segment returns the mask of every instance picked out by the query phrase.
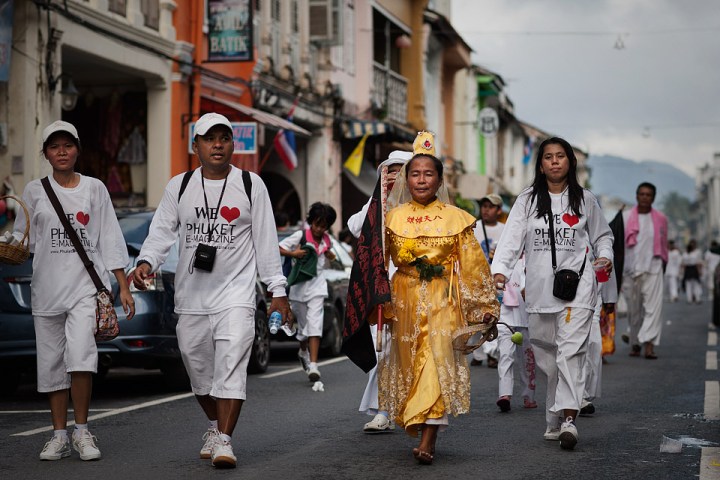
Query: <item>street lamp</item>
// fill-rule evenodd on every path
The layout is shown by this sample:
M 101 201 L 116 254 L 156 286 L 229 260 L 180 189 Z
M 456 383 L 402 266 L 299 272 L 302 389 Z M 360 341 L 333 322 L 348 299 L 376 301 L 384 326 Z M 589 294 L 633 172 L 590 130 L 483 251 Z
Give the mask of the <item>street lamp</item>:
M 48 82 L 49 92 L 53 94 L 58 83 L 64 76 L 66 79 L 65 85 L 60 89 L 61 101 L 61 108 L 65 111 L 70 111 L 75 108 L 79 96 L 79 92 L 76 87 L 72 78 L 69 74 L 63 73 L 56 77 L 51 77 Z

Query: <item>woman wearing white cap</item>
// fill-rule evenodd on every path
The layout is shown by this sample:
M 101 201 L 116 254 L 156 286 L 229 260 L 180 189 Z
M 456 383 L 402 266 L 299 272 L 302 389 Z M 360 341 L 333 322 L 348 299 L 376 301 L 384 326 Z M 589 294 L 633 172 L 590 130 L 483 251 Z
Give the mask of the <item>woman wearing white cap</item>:
M 48 393 L 54 434 L 40 453 L 40 460 L 59 460 L 72 454 L 67 433 L 68 395 L 72 397 L 75 423 L 72 444 L 82 460 L 97 460 L 102 456 L 87 425 L 92 386 L 92 373 L 96 373 L 98 357 L 94 334 L 97 289 L 69 238 L 39 179 L 29 182 L 23 193 L 23 200 L 28 210 L 28 217 L 20 210 L 13 234 L 20 237 L 28 221 L 30 225 L 30 248 L 33 253 L 32 305 L 37 347 L 37 391 Z M 109 271 L 114 274 L 119 286 L 119 295 L 128 320 L 134 315 L 134 304 L 124 272 L 129 260 L 125 243 L 106 187 L 100 180 L 75 173 L 74 167 L 81 151 L 77 129 L 70 123 L 57 120 L 44 129 L 42 151 L 53 170 L 48 179 L 68 219 L 80 238 L 86 251 L 103 283 L 110 290 Z

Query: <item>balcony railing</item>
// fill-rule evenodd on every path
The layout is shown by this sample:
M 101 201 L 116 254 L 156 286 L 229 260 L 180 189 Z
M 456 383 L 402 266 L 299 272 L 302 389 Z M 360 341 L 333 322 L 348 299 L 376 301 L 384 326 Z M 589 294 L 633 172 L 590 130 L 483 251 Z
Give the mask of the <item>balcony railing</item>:
M 402 124 L 405 124 L 407 120 L 407 79 L 393 71 L 388 69 L 382 65 L 374 61 L 373 68 L 373 79 L 372 96 L 373 104 L 380 106 L 385 115 L 385 118 Z

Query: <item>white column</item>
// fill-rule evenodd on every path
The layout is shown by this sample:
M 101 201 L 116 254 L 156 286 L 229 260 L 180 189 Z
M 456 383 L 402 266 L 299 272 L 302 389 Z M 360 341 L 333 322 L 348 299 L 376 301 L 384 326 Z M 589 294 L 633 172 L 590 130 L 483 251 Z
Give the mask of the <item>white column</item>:
M 166 185 L 171 177 L 170 156 L 170 150 L 167 143 L 167 139 L 171 138 L 170 126 L 171 94 L 169 77 L 165 84 L 149 84 L 147 92 L 147 187 L 146 198 L 148 206 L 156 207 L 160 202 Z

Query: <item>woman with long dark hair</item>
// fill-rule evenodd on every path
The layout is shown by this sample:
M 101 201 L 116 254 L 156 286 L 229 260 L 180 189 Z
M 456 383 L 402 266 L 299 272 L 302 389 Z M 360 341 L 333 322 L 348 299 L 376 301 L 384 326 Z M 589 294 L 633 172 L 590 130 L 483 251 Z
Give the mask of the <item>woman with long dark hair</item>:
M 581 405 L 585 383 L 582 373 L 593 314 L 597 298 L 597 284 L 589 258 L 594 252 L 595 264 L 603 265 L 606 274 L 612 271 L 613 236 L 594 195 L 579 184 L 577 177 L 577 159 L 570 144 L 562 138 L 554 137 L 542 142 L 538 148 L 533 184 L 519 195 L 512 209 L 496 250 L 492 266 L 496 287 L 501 291 L 523 252 L 526 260 L 526 299 L 530 334 L 537 364 L 548 377 L 545 440 L 559 440 L 562 448 L 573 449 L 578 439 L 575 420 Z

